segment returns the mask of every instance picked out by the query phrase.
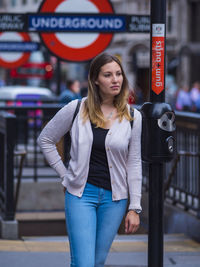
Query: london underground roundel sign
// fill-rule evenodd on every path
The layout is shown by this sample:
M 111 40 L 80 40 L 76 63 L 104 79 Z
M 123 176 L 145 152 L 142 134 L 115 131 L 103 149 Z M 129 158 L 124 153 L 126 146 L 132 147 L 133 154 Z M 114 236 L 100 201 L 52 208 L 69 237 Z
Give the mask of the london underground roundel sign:
M 24 64 L 29 59 L 30 53 L 31 52 L 0 52 L 0 66 L 4 67 L 5 68 L 16 68 Z M 30 37 L 27 33 L 15 32 L 0 32 L 0 42 L 8 42 L 8 44 L 13 41 L 20 42 L 30 42 Z
M 60 58 L 64 60 L 77 62 L 90 60 L 91 59 L 106 49 L 106 48 L 110 43 L 114 34 L 112 33 L 63 33 L 56 32 L 58 33 L 41 33 L 40 35 L 46 47 L 55 55 Z M 39 9 L 40 14 L 41 13 L 67 13 L 114 13 L 111 3 L 107 0 L 44 0 Z

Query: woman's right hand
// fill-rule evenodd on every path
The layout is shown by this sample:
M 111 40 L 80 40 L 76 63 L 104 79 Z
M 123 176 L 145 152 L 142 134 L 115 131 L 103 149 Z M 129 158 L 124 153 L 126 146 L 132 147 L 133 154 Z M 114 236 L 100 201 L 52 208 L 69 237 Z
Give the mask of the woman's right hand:
M 138 215 L 135 211 L 131 210 L 127 213 L 125 220 L 125 233 L 127 234 L 131 234 L 137 231 L 139 227 L 140 223 L 140 219 L 139 214 Z

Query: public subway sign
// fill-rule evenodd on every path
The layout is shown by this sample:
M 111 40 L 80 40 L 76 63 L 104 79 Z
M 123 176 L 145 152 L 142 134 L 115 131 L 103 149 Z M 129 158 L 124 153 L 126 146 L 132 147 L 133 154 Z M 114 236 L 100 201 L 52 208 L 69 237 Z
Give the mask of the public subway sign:
M 29 31 L 50 32 L 108 32 L 122 32 L 126 31 L 126 20 L 124 16 L 101 15 L 83 14 L 85 15 L 73 14 L 51 14 L 47 15 L 45 14 L 43 15 L 29 15 L 29 19 L 28 23 Z
M 6 31 L 29 32 L 105 32 L 118 33 L 116 32 L 143 33 L 150 33 L 150 16 L 146 15 L 142 15 L 108 14 L 91 14 L 83 13 L 85 14 L 59 13 L 45 13 L 44 14 L 38 13 L 17 14 L 9 13 L 5 14 L 0 14 L 0 32 Z
M 164 63 L 165 43 L 165 24 L 152 24 L 152 80 L 151 87 L 152 85 L 152 89 L 158 96 L 165 88 L 165 82 L 164 69 L 165 61 Z
M 40 44 L 36 42 L 29 42 L 23 41 L 25 42 L 17 41 L 0 41 L 0 52 L 33 52 L 39 50 Z
M 0 30 L 1 32 L 5 31 L 9 31 L 26 32 L 27 30 L 27 26 L 26 24 L 27 18 L 26 14 L 13 14 L 7 13 L 9 14 L 1 13 L 0 16 Z
M 87 32 L 83 31 L 83 26 L 78 22 L 79 31 L 77 27 L 75 32 L 69 31 L 67 30 L 66 32 L 57 30 L 52 32 L 48 31 L 40 31 L 40 37 L 45 45 L 49 51 L 58 57 L 65 60 L 78 62 L 90 60 L 106 49 L 112 41 L 113 36 L 113 32 Z M 46 0 L 41 3 L 39 10 L 39 15 L 49 15 L 46 13 L 49 13 L 59 17 L 61 13 L 61 15 L 66 12 L 68 15 L 73 14 L 81 15 L 90 14 L 91 16 L 105 14 L 114 15 L 114 11 L 111 2 L 108 0 L 100 0 L 102 1 L 93 0 L 87 1 L 89 0 Z M 62 22 L 59 26 L 59 29 L 63 22 L 64 23 L 65 19 L 67 20 L 67 15 L 64 20 L 61 19 Z M 72 21 L 74 19 L 71 17 Z
M 11 32 L 8 31 L 4 32 L 0 32 L 0 66 L 7 68 L 16 68 L 24 64 L 29 59 L 30 53 L 31 52 L 36 48 L 34 44 L 32 44 L 30 37 L 27 33 L 19 32 Z
M 17 14 L 0 14 L 0 32 L 12 31 L 13 32 L 34 32 L 39 33 L 41 40 L 48 50 L 57 57 L 63 60 L 77 62 L 90 60 L 103 51 L 108 47 L 112 40 L 114 33 L 141 33 L 150 33 L 150 16 L 137 15 L 115 14 L 113 8 L 112 3 L 108 0 L 45 0 L 42 1 L 37 13 Z

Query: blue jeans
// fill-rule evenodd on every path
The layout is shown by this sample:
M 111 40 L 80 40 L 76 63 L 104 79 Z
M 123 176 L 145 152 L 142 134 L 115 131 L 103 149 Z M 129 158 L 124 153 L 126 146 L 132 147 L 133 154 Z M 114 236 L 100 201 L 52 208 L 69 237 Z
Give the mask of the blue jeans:
M 103 267 L 108 253 L 126 210 L 127 203 L 127 199 L 116 201 L 112 201 L 112 192 L 87 183 L 81 198 L 78 197 L 71 194 L 66 191 L 65 198 L 65 210 L 67 231 L 69 236 L 71 259 L 71 267 Z

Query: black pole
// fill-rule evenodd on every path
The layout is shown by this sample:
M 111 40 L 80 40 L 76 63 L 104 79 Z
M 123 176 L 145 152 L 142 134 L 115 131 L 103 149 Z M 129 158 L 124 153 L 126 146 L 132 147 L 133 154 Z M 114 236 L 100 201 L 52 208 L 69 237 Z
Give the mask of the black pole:
M 150 66 L 150 102 L 165 102 L 165 47 L 166 25 L 166 0 L 151 0 L 151 41 L 150 45 L 151 49 Z M 163 183 L 163 173 L 164 163 L 150 163 L 149 166 L 149 223 L 148 246 L 148 267 L 163 267 Z
M 148 244 L 148 267 L 163 267 L 163 198 L 163 163 L 152 163 L 149 167 L 149 221 Z
M 155 31 L 156 25 L 159 29 L 159 24 L 162 32 L 164 27 L 164 36 L 161 32 L 160 37 L 165 37 L 163 38 L 164 46 L 164 56 L 163 67 L 161 68 L 161 72 L 165 77 L 165 53 L 166 55 L 165 49 L 166 29 L 166 0 L 151 0 L 151 29 L 150 34 L 151 38 L 150 43 L 150 54 L 151 52 L 150 59 L 150 101 L 153 102 L 165 102 L 165 78 L 163 81 L 161 86 L 163 90 L 161 92 L 157 93 L 153 92 L 153 87 L 155 87 L 155 82 L 160 80 L 155 80 L 154 66 L 155 62 L 155 48 L 154 43 L 155 45 L 155 41 L 154 39 L 160 34 L 156 34 Z M 157 53 L 159 55 L 160 50 L 158 50 Z M 157 64 L 161 64 L 158 61 Z

